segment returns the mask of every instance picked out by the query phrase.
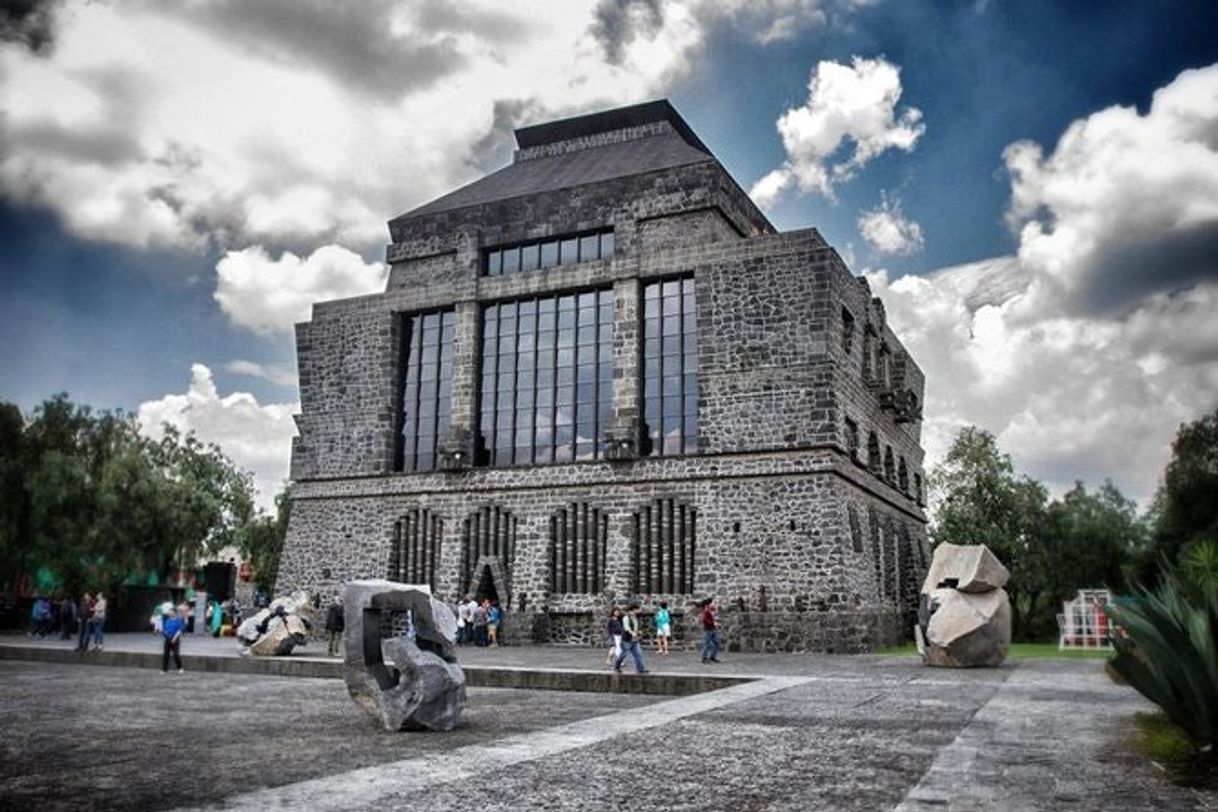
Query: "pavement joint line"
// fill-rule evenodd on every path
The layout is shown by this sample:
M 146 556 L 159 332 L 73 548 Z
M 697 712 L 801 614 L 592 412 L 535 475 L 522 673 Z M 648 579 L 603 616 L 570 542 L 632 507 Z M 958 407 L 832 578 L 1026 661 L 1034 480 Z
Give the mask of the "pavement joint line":
M 893 808 L 893 812 L 917 812 L 930 806 L 939 807 L 950 805 L 951 797 L 944 785 L 961 784 L 967 783 L 968 776 L 986 739 L 989 726 L 987 709 L 1001 705 L 1011 672 L 1005 672 L 1003 680 L 996 684 L 997 688 L 992 696 L 977 708 L 952 741 L 940 749 L 917 783 L 910 787 L 899 804 Z
M 430 754 L 224 798 L 218 808 L 231 810 L 291 809 L 340 810 L 373 806 L 438 785 L 483 777 L 489 772 L 528 762 L 548 759 L 568 751 L 597 744 L 616 737 L 645 730 L 815 681 L 810 677 L 770 676 L 754 681 L 534 731 L 516 734 L 492 742 L 469 745 L 444 753 Z M 181 809 L 216 809 L 212 807 L 185 807 Z

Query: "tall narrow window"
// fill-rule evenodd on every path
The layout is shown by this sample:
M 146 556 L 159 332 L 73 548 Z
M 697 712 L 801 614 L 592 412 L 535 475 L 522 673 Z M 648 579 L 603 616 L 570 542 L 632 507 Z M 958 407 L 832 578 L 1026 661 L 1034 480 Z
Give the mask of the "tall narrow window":
M 483 312 L 483 347 L 480 395 L 480 423 L 485 452 L 484 463 L 499 466 L 597 459 L 603 456 L 602 430 L 609 418 L 612 401 L 612 337 L 613 299 L 611 289 L 553 297 L 506 302 L 486 307 Z
M 648 283 L 644 288 L 644 416 L 646 424 L 647 453 L 651 455 L 672 455 L 696 453 L 698 449 L 699 365 L 697 312 L 693 277 Z
M 607 551 L 608 518 L 599 508 L 591 507 L 586 503 L 575 503 L 557 510 L 550 518 L 550 592 L 597 594 L 604 588 Z
M 408 513 L 395 523 L 394 538 L 391 550 L 387 576 L 392 580 L 409 584 L 428 584 L 434 591 L 437 584 L 436 574 L 439 562 L 443 523 L 439 517 L 427 509 L 417 509 Z
M 843 307 L 842 312 L 841 344 L 844 355 L 849 359 L 850 355 L 852 354 L 855 328 L 854 316 Z
M 452 367 L 455 313 L 452 309 L 427 313 L 402 316 L 402 345 L 401 356 L 404 360 L 403 384 L 399 402 L 400 429 L 396 449 L 396 470 L 418 471 L 435 470 L 437 463 L 437 443 L 448 432 L 451 418 Z
M 692 506 L 673 499 L 659 498 L 644 506 L 633 515 L 632 574 L 632 589 L 635 594 L 692 594 L 695 590 L 696 512 Z

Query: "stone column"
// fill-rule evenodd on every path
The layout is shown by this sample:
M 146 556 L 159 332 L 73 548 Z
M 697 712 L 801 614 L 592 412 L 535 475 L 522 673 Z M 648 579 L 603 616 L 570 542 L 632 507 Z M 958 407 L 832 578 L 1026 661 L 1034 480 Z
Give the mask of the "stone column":
M 640 286 L 637 277 L 614 282 L 613 373 L 613 398 L 611 424 L 606 428 L 607 456 L 610 460 L 628 460 L 637 458 L 641 440 L 640 403 L 640 317 L 639 310 Z

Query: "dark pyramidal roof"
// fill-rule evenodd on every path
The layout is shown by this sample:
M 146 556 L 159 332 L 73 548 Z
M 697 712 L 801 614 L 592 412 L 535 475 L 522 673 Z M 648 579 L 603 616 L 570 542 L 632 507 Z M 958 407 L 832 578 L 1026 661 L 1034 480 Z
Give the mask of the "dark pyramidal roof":
M 398 221 L 531 194 L 556 191 L 580 185 L 702 162 L 715 161 L 714 157 L 667 100 L 659 100 L 521 128 L 515 131 L 518 150 L 512 164 L 398 217 Z M 596 137 L 624 130 L 619 139 Z

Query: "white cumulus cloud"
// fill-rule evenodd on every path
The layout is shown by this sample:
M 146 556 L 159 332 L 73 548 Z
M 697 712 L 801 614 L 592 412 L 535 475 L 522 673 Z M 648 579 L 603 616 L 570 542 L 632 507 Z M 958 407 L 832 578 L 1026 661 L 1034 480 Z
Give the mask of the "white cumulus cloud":
M 143 433 L 155 438 L 161 436 L 163 424 L 167 423 L 184 432 L 194 431 L 201 441 L 217 444 L 238 467 L 253 473 L 258 507 L 271 511 L 274 497 L 288 476 L 291 439 L 296 433 L 292 414 L 299 412 L 299 403 L 261 404 L 251 394 L 236 392 L 220 397 L 208 366 L 195 363 L 191 368 L 191 381 L 185 394 L 169 394 L 160 399 L 142 403 L 136 412 Z
M 275 260 L 260 246 L 229 252 L 216 265 L 218 280 L 215 299 L 234 323 L 262 334 L 290 331 L 295 323 L 308 320 L 314 302 L 383 291 L 388 271 L 383 263 L 365 263 L 359 255 L 341 246 L 329 245 L 318 249 L 304 259 L 286 251 Z
M 125 4 L 64 0 L 55 13 L 54 46 L 37 51 L 19 43 L 0 44 L 1 126 L 0 194 L 17 201 L 49 206 L 76 236 L 131 245 L 228 249 L 257 243 L 304 252 L 319 244 L 340 243 L 366 254 L 384 243 L 386 220 L 481 175 L 486 160 L 505 158 L 506 137 L 516 125 L 654 98 L 690 69 L 714 29 L 733 26 L 754 40 L 778 40 L 851 11 L 852 0 L 808 0 L 635 2 L 470 0 L 456 5 L 435 0 L 310 3 L 291 0 L 133 0 Z
M 776 122 L 787 155 L 783 165 L 761 179 L 752 190 L 759 200 L 771 203 L 778 192 L 793 182 L 802 192 L 819 194 L 832 199 L 835 184 L 849 179 L 862 166 L 889 149 L 911 151 L 925 131 L 921 112 L 912 106 L 896 110 L 902 94 L 899 67 L 881 58 L 869 59 L 855 56 L 849 66 L 830 61 L 820 61 L 810 76 L 808 100 L 804 105 L 787 110 Z
M 884 194 L 878 207 L 864 212 L 859 216 L 858 227 L 860 234 L 872 249 L 879 254 L 889 254 L 906 255 L 914 253 L 922 249 L 924 242 L 921 226 L 916 222 L 905 217 L 899 201 Z
M 1040 145 L 1024 140 L 1008 146 L 1003 156 L 1012 180 L 1012 198 L 1007 220 L 1019 231 L 1019 260 L 1034 276 L 1034 296 L 1028 299 L 1028 308 L 1065 307 L 1103 312 L 1127 310 L 1155 291 L 1184 289 L 1197 282 L 1218 276 L 1218 64 L 1185 72 L 1156 92 L 1145 116 L 1132 107 L 1113 106 L 1071 123 L 1048 156 Z

